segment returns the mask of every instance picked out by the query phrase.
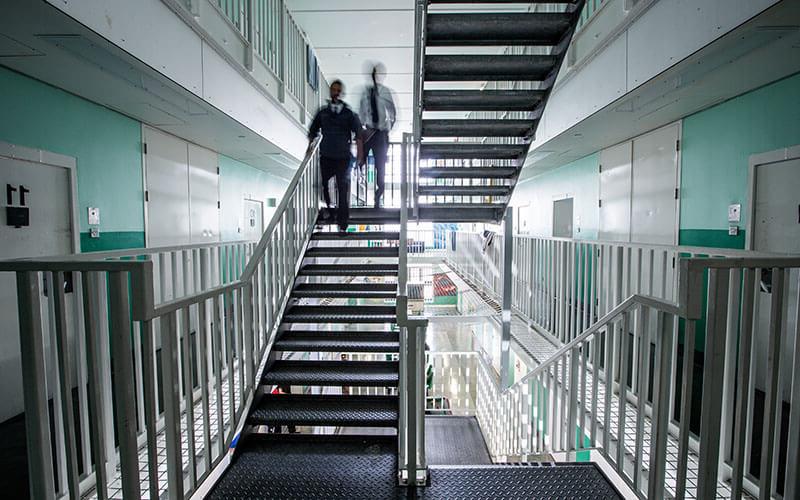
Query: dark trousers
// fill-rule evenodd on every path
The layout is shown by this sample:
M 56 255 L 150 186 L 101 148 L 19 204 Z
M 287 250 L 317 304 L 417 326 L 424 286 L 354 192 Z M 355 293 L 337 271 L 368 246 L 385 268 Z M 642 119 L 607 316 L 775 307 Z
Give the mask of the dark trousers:
M 389 144 L 388 131 L 377 130 L 366 142 L 364 146 L 364 154 L 368 155 L 371 149 L 375 162 L 376 177 L 375 180 L 375 203 L 376 207 L 381 206 L 381 198 L 385 189 L 385 168 Z
M 329 191 L 329 183 L 330 179 L 335 177 L 336 181 L 337 203 L 337 208 L 336 212 L 337 220 L 340 229 L 346 229 L 348 225 L 349 215 L 350 191 L 350 158 L 340 159 L 321 156 L 320 159 L 320 167 L 322 182 L 323 199 L 328 207 L 331 208 L 331 195 Z

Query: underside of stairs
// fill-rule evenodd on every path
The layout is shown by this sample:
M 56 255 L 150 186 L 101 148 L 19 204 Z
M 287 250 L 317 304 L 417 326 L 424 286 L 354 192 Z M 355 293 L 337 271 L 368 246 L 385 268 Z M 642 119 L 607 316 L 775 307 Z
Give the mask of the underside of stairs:
M 422 62 L 420 66 L 422 86 L 417 109 L 420 113 L 414 139 L 420 140 L 415 215 L 418 220 L 440 222 L 499 222 L 504 215 L 556 78 L 565 56 L 584 4 L 583 0 L 552 2 L 490 1 L 457 2 L 453 0 L 430 0 L 427 4 Z M 537 8 L 519 8 L 523 3 Z

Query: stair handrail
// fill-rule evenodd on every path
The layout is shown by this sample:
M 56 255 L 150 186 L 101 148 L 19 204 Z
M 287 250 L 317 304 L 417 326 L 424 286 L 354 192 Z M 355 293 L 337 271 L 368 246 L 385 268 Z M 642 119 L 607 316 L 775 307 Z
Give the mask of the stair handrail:
M 680 309 L 677 304 L 650 296 L 639 294 L 633 294 L 612 309 L 581 334 L 568 343 L 563 345 L 542 362 L 512 385 L 502 390 L 502 394 L 510 392 L 525 384 L 560 360 L 567 353 L 578 346 L 594 334 L 607 327 L 620 317 L 623 313 L 631 310 L 638 306 L 644 306 L 676 316 L 680 316 Z
M 246 252 L 237 253 L 226 271 L 244 270 L 237 279 L 219 287 L 210 287 L 212 255 L 208 248 L 201 248 L 199 259 L 192 261 L 202 292 L 154 305 L 154 261 L 149 255 L 143 260 L 105 260 L 106 253 L 91 259 L 50 258 L 0 261 L 0 271 L 16 272 L 31 497 L 49 499 L 65 495 L 76 499 L 94 488 L 106 488 L 118 473 L 124 498 L 141 498 L 140 445 L 146 441 L 150 491 L 160 491 L 165 484 L 170 498 L 181 498 L 209 484 L 209 480 L 228 463 L 228 451 L 245 424 L 246 413 L 256 393 L 260 373 L 269 354 L 282 310 L 287 306 L 294 278 L 315 225 L 319 202 L 319 174 L 315 161 L 320 139 L 311 143 L 274 215 L 248 260 Z M 194 465 L 197 458 L 194 433 L 189 431 L 190 464 L 188 479 L 183 465 L 181 421 L 204 419 L 207 474 L 198 474 Z M 72 398 L 73 371 L 85 366 L 89 399 L 89 417 L 75 420 Z M 51 392 L 62 397 L 53 400 L 52 410 L 60 425 L 50 429 L 45 363 L 47 339 L 54 341 L 58 379 Z M 74 300 L 67 301 L 64 286 L 49 287 L 50 319 L 45 313 L 40 272 L 54 283 L 63 283 L 67 272 L 74 272 Z M 76 442 L 77 431 L 90 439 L 96 473 L 79 475 L 78 464 L 81 442 Z M 217 416 L 222 422 L 222 391 L 228 391 L 229 427 L 220 426 L 212 439 L 209 423 L 211 395 L 217 402 Z M 86 346 L 76 366 L 66 337 L 71 325 L 74 336 L 85 337 Z M 167 480 L 159 475 L 158 441 L 163 439 L 166 450 Z M 155 348 L 161 338 L 161 378 L 155 376 Z M 191 323 L 196 325 L 196 347 L 189 342 Z M 197 369 L 197 387 L 190 373 L 192 363 Z M 56 328 L 44 329 L 43 318 L 53 324 Z M 73 304 L 76 308 L 71 317 L 66 310 Z M 279 227 L 286 235 L 276 240 Z M 117 383 L 110 384 L 112 369 Z M 65 447 L 51 446 L 61 440 Z M 197 359 L 186 353 L 199 352 Z

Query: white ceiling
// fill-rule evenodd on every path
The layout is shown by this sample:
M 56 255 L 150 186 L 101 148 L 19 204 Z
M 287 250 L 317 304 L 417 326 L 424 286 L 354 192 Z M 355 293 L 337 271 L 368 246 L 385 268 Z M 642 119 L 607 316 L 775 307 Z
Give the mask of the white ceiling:
M 367 2 L 360 0 L 288 0 L 286 4 L 298 25 L 307 35 L 316 52 L 321 69 L 327 80 L 340 79 L 345 85 L 345 101 L 357 108 L 363 88 L 369 83 L 368 62 L 379 61 L 386 66 L 388 75 L 384 83 L 394 91 L 399 118 L 392 135 L 392 140 L 398 140 L 401 133 L 411 131 L 412 117 L 414 46 L 414 0 L 374 0 Z

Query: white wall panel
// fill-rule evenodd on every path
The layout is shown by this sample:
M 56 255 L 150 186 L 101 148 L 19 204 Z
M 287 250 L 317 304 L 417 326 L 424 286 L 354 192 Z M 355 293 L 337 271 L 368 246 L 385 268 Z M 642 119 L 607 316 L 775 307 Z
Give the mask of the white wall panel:
M 608 48 L 587 64 L 578 77 L 569 79 L 551 95 L 536 134 L 536 140 L 532 146 L 532 150 L 549 139 L 563 132 L 576 123 L 582 120 L 623 95 L 627 92 L 626 79 L 626 53 L 627 49 L 624 37 L 620 37 L 610 44 Z
M 222 57 L 209 47 L 204 45 L 203 56 L 203 98 L 225 113 L 235 118 L 241 123 L 297 158 L 302 158 L 307 145 L 307 141 L 300 125 L 290 119 L 272 102 L 240 76 Z
M 631 90 L 736 27 L 772 4 L 776 0 L 670 0 L 657 2 L 638 20 L 632 24 L 627 33 L 629 54 L 628 69 L 628 89 Z
M 144 62 L 195 94 L 200 95 L 202 90 L 202 76 L 201 41 L 199 36 L 195 33 L 160 0 L 107 0 L 103 1 L 71 0 L 47 0 L 53 5 Z M 165 36 L 170 40 L 165 43 Z
M 600 189 L 599 226 L 598 238 L 602 240 L 615 241 L 630 241 L 631 179 L 631 141 L 600 151 Z

